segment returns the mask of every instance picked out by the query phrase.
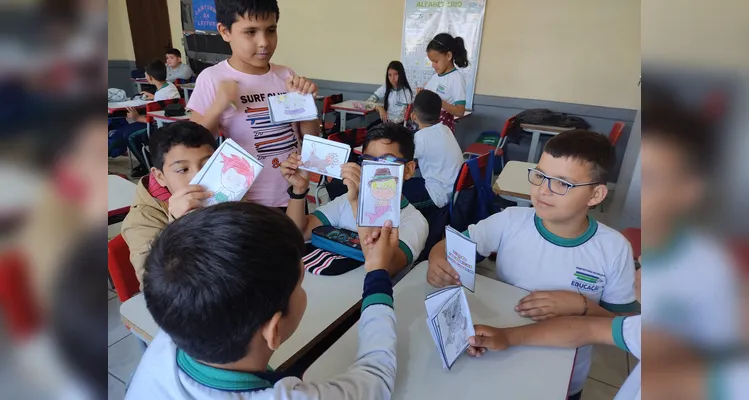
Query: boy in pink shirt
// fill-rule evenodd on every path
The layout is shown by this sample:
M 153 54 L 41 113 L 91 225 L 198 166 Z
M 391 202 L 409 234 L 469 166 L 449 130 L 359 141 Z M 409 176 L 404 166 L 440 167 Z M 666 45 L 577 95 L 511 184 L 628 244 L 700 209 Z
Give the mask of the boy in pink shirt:
M 191 119 L 207 128 L 216 136 L 220 130 L 225 138 L 231 138 L 265 165 L 263 169 L 243 199 L 267 206 L 276 207 L 286 207 L 289 199 L 287 192 L 288 184 L 278 170 L 282 162 L 298 148 L 301 135 L 319 133 L 319 120 L 272 125 L 267 106 L 267 97 L 292 91 L 306 94 L 316 94 L 318 86 L 303 77 L 296 76 L 293 70 L 287 67 L 269 63 L 277 44 L 277 24 L 279 13 L 277 1 L 227 0 L 216 0 L 217 29 L 224 40 L 230 44 L 232 56 L 227 60 L 205 69 L 198 75 L 194 91 L 187 106 L 192 112 Z

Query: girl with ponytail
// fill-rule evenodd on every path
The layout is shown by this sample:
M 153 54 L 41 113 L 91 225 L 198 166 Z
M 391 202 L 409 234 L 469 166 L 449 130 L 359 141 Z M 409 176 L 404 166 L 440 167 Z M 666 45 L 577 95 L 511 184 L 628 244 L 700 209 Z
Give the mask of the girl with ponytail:
M 457 68 L 464 68 L 468 66 L 467 51 L 464 44 L 464 40 L 460 37 L 454 37 L 448 33 L 440 33 L 433 38 L 427 46 L 427 55 L 431 62 L 435 73 L 426 85 L 425 89 L 437 93 L 442 100 L 442 109 L 448 113 L 451 117 L 460 117 L 464 115 L 466 103 L 466 92 L 464 79 Z M 446 121 L 442 120 L 448 126 L 451 121 Z

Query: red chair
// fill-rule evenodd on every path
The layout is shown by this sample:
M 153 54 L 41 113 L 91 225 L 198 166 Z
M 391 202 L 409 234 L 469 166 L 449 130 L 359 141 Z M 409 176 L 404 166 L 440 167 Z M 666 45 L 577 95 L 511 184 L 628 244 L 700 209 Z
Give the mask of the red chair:
M 610 132 L 608 137 L 612 145 L 612 146 L 616 146 L 616 144 L 618 141 L 622 133 L 625 126 L 624 122 L 618 121 L 616 122 L 615 122 Z
M 639 258 L 641 254 L 641 229 L 637 228 L 627 228 L 622 231 L 623 236 L 628 240 L 631 245 L 633 251 L 633 255 L 635 259 Z
M 12 251 L 0 256 L 0 320 L 4 320 L 13 338 L 25 338 L 36 331 L 40 324 L 41 316 L 32 292 L 32 288 L 25 260 L 21 253 L 17 251 Z
M 125 302 L 136 294 L 140 292 L 140 284 L 138 280 L 133 266 L 130 261 L 130 252 L 127 244 L 121 234 L 108 241 L 108 270 L 116 291 L 121 302 Z
M 404 121 L 403 123 L 407 128 L 409 121 L 411 121 L 411 114 L 413 111 L 413 103 L 409 103 L 407 107 L 404 116 Z
M 504 164 L 503 149 L 506 142 L 509 131 L 509 127 L 515 122 L 516 117 L 514 116 L 506 120 L 501 133 L 497 133 L 496 131 L 489 131 L 483 132 L 475 142 L 469 146 L 463 154 L 464 158 L 467 159 L 474 158 L 487 153 L 492 153 L 496 156 L 500 157 L 500 164 L 503 169 Z
M 340 127 L 340 115 L 332 109 L 333 105 L 343 102 L 343 94 L 334 94 L 327 96 L 323 99 L 323 104 L 321 116 L 321 132 L 323 137 L 327 137 L 328 134 L 331 134 L 335 127 L 338 126 Z M 332 121 L 325 121 L 326 116 L 331 113 L 335 113 L 335 119 Z

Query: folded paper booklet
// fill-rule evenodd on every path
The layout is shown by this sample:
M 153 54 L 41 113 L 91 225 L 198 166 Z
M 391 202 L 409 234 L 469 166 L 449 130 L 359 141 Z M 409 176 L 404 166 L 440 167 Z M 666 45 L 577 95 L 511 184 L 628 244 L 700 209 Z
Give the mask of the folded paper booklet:
M 449 370 L 460 355 L 464 353 L 469 346 L 468 338 L 475 335 L 475 333 L 465 292 L 460 286 L 448 286 L 428 295 L 425 301 L 427 312 L 427 325 L 434 340 L 444 368 Z
M 477 244 L 450 226 L 446 226 L 446 256 L 448 261 L 452 267 L 458 274 L 460 279 L 460 283 L 473 293 L 475 291 L 476 255 Z
M 275 124 L 303 121 L 309 121 L 318 118 L 318 112 L 314 97 L 310 94 L 304 95 L 294 92 L 282 94 L 268 97 L 268 105 L 271 122 Z
M 398 227 L 400 223 L 400 210 L 404 170 L 404 166 L 400 164 L 377 161 L 369 161 L 365 160 L 362 164 L 358 205 L 357 222 L 358 226 L 375 227 L 382 227 L 385 221 L 392 220 L 392 227 Z
M 302 166 L 299 168 L 305 170 L 315 173 L 341 179 L 341 168 L 348 160 L 351 149 L 350 145 L 325 139 L 312 135 L 304 135 L 301 154 Z
M 218 148 L 195 177 L 189 183 L 203 185 L 209 191 L 213 192 L 214 196 L 203 201 L 204 207 L 227 201 L 238 201 L 243 198 L 263 168 L 263 164 L 245 150 L 232 139 L 227 139 Z

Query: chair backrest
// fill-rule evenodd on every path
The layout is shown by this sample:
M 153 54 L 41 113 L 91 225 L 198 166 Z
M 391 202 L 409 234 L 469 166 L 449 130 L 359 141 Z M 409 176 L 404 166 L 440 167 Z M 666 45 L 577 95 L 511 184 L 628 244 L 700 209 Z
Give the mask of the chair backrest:
M 326 114 L 335 111 L 332 109 L 332 105 L 340 103 L 343 101 L 343 95 L 341 94 L 334 94 L 332 95 L 326 96 L 323 100 L 323 105 L 322 114 Z
M 133 266 L 130 261 L 130 253 L 129 248 L 122 235 L 118 235 L 108 242 L 108 269 L 120 301 L 125 302 L 136 294 L 140 292 L 140 284 L 138 280 Z
M 632 248 L 634 258 L 637 259 L 641 254 L 641 229 L 637 228 L 627 228 L 622 231 L 622 235 L 628 240 Z
M 609 140 L 612 145 L 615 146 L 621 135 L 625 126 L 624 122 L 618 121 L 616 122 L 615 122 L 609 134 Z
M 18 338 L 29 336 L 39 327 L 40 314 L 32 292 L 32 288 L 25 261 L 21 253 L 17 251 L 11 251 L 0 256 L 0 320 L 4 320 L 12 336 Z
M 348 144 L 352 149 L 359 146 L 363 145 L 366 138 L 367 132 L 366 128 L 354 128 L 352 129 L 348 129 L 344 131 L 331 134 L 328 139 L 338 142 Z
M 500 137 L 503 138 L 507 136 L 513 124 L 514 124 L 516 120 L 516 116 L 510 117 L 512 118 L 507 119 L 500 134 Z
M 411 120 L 411 114 L 413 111 L 413 103 L 409 103 L 407 107 L 404 116 L 404 124 L 409 123 L 407 122 Z

